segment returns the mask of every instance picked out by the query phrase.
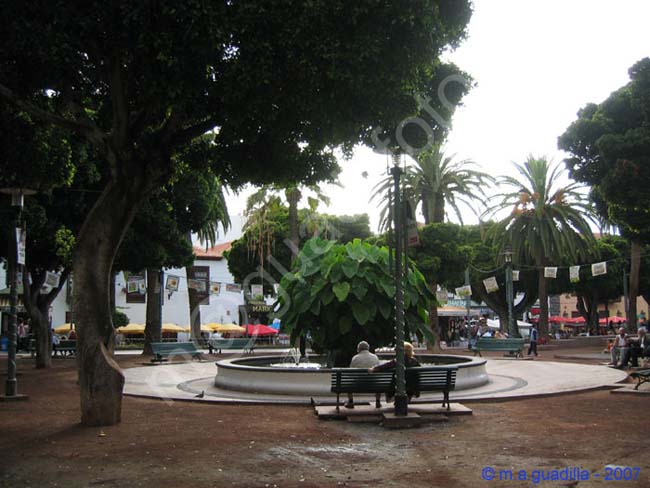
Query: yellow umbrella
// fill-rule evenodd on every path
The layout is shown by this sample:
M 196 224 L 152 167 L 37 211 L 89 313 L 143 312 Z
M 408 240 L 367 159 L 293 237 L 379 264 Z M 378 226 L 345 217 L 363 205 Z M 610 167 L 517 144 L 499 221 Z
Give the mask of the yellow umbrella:
M 227 332 L 241 332 L 241 333 L 245 332 L 245 328 L 238 326 L 235 324 L 229 323 L 231 324 L 220 324 L 216 323 L 218 324 L 213 324 L 212 330 L 222 333 Z
M 166 323 L 162 324 L 162 332 L 165 333 L 184 332 L 185 330 L 184 328 L 172 323 Z
M 208 328 L 208 324 L 201 324 L 200 328 L 200 332 L 211 332 L 212 330 L 209 326 Z M 191 332 L 191 327 L 189 326 L 187 326 L 182 329 L 185 332 Z
M 74 324 L 66 323 L 59 326 L 54 329 L 54 332 L 58 334 L 66 334 L 68 333 L 75 328 Z
M 117 330 L 119 333 L 127 335 L 132 334 L 136 335 L 139 334 L 144 334 L 145 328 L 144 324 L 131 323 L 126 326 L 120 327 Z

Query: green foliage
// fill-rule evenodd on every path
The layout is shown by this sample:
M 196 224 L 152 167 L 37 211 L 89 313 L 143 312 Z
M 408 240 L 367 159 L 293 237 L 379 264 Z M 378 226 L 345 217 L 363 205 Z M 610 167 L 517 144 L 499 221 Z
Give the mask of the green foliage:
M 355 240 L 346 244 L 314 238 L 306 242 L 290 274 L 284 276 L 281 282 L 280 302 L 284 310 L 283 325 L 294 341 L 301 335 L 309 335 L 315 350 L 319 352 L 328 351 L 337 354 L 337 364 L 347 365 L 359 341 L 366 339 L 374 348 L 394 344 L 394 330 L 393 307 L 395 292 L 395 284 L 388 267 L 388 250 Z M 411 264 L 404 288 L 406 332 L 433 339 L 427 327 L 428 306 L 435 298 L 428 288 L 424 276 Z
M 415 164 L 407 166 L 405 173 L 402 177 L 402 185 L 406 198 L 414 210 L 419 204 L 424 217 L 425 224 L 443 222 L 447 213 L 447 206 L 451 208 L 462 224 L 462 217 L 458 204 L 462 203 L 473 210 L 475 202 L 482 202 L 487 185 L 493 181 L 492 177 L 476 169 L 476 163 L 468 160 L 454 161 L 454 155 L 445 157 L 444 150 L 440 145 L 436 145 L 430 150 L 419 154 L 415 160 Z M 380 216 L 380 228 L 388 228 L 388 219 L 390 214 L 389 203 L 389 193 L 394 184 L 392 175 L 389 175 L 374 188 L 373 199 L 378 199 L 382 206 Z
M 112 315 L 113 327 L 116 329 L 128 325 L 130 321 L 129 317 L 124 313 L 114 308 Z
M 508 245 L 512 247 L 514 263 L 534 263 L 538 266 L 560 261 L 565 255 L 574 260 L 584 259 L 589 255 L 595 244 L 592 231 L 587 220 L 592 213 L 591 207 L 579 191 L 576 182 L 561 187 L 560 180 L 563 172 L 559 165 L 551 166 L 545 158 L 535 158 L 530 156 L 524 164 L 513 164 L 520 177 L 504 176 L 500 179 L 500 185 L 513 190 L 494 197 L 499 200 L 486 213 L 496 214 L 501 211 L 509 211 L 509 215 L 501 220 L 497 226 L 493 226 L 488 237 L 502 250 Z
M 575 179 L 592 186 L 592 196 L 597 203 L 596 208 L 604 219 L 619 226 L 625 234 L 639 237 L 646 242 L 650 239 L 650 207 L 647 189 L 650 185 L 650 95 L 650 58 L 644 58 L 629 69 L 631 82 L 612 93 L 606 100 L 599 104 L 590 103 L 578 112 L 578 117 L 559 139 L 558 146 L 571 154 L 566 163 Z
M 436 283 L 444 287 L 451 288 L 461 285 L 464 281 L 464 273 L 472 257 L 472 249 L 464 242 L 465 238 L 463 228 L 459 225 L 448 223 L 433 223 L 425 226 L 418 230 L 420 245 L 416 247 L 410 248 L 409 254 L 423 274 L 429 283 Z

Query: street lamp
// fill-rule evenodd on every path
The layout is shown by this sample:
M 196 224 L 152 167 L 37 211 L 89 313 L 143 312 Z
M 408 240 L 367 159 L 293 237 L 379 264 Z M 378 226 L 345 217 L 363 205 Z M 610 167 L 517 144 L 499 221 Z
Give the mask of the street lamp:
M 519 337 L 519 333 L 515 323 L 514 312 L 513 308 L 514 304 L 514 292 L 512 272 L 512 257 L 513 253 L 510 246 L 508 244 L 503 251 L 506 267 L 506 298 L 508 310 L 508 332 L 510 337 Z
M 0 397 L 3 400 L 18 400 L 27 399 L 26 395 L 17 394 L 16 365 L 17 333 L 17 282 L 18 250 L 17 229 L 20 222 L 20 216 L 24 203 L 24 196 L 31 195 L 36 191 L 23 188 L 2 188 L 0 193 L 11 195 L 11 205 L 14 210 L 13 232 L 9 240 L 9 252 L 8 256 L 10 289 L 10 306 L 8 330 L 8 358 L 7 375 L 5 395 Z M 27 280 L 23 272 L 23 287 L 27 285 Z

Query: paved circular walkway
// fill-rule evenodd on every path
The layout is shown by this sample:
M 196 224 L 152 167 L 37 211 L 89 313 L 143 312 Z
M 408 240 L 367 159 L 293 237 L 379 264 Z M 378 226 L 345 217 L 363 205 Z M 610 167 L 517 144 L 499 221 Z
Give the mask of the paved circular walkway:
M 480 387 L 451 393 L 450 397 L 452 401 L 462 401 L 515 398 L 571 392 L 600 388 L 620 386 L 615 384 L 626 379 L 627 373 L 604 366 L 528 360 L 488 359 L 486 367 L 491 382 Z M 304 404 L 310 402 L 310 397 L 281 395 L 257 394 L 218 389 L 214 385 L 214 378 L 217 372 L 217 367 L 213 361 L 138 367 L 124 370 L 125 382 L 124 393 L 128 395 L 159 398 L 166 401 L 187 400 L 214 402 Z M 434 401 L 443 398 L 438 393 L 420 396 L 420 401 Z M 320 401 L 331 401 L 335 396 L 316 398 Z

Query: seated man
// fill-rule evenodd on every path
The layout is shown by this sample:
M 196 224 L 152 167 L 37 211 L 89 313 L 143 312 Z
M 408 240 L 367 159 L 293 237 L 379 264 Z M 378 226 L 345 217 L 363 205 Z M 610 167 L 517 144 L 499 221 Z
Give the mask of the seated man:
M 365 341 L 361 341 L 357 347 L 357 354 L 352 359 L 350 363 L 350 368 L 359 368 L 368 369 L 377 366 L 380 362 L 377 356 L 369 351 L 369 344 Z M 353 394 L 348 392 L 348 401 L 345 405 L 346 408 L 354 408 Z
M 615 338 L 611 348 L 611 360 L 610 365 L 617 366 L 620 358 L 622 358 L 623 354 L 626 350 L 628 346 L 629 339 L 627 334 L 625 333 L 625 329 L 622 327 L 618 330 L 619 334 Z
M 421 366 L 414 354 L 414 348 L 412 344 L 408 342 L 404 342 L 405 368 L 412 368 Z M 389 361 L 369 369 L 369 373 L 394 369 L 397 363 L 396 358 Z M 415 391 L 407 391 L 409 402 L 413 396 L 419 397 L 419 392 Z M 394 396 L 394 392 L 385 394 L 389 402 Z
M 628 340 L 629 346 L 624 351 L 622 355 L 620 365 L 616 366 L 621 369 L 627 366 L 628 361 L 631 361 L 631 367 L 638 367 L 638 357 L 650 357 L 650 341 L 646 333 L 646 329 L 642 326 L 638 331 L 638 340 Z

